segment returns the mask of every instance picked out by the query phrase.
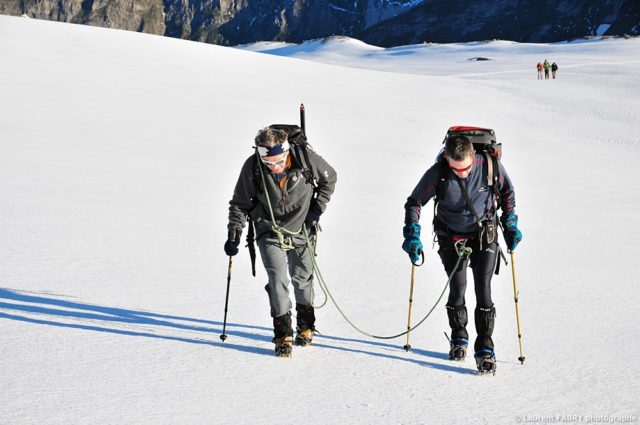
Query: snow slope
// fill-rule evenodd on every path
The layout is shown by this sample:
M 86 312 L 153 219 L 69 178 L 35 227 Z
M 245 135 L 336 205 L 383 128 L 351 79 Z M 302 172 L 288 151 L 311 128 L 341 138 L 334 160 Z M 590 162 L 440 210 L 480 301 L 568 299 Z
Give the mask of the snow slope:
M 385 48 L 369 45 L 359 40 L 337 36 L 326 39 L 313 40 L 298 44 L 279 42 L 261 42 L 240 46 L 240 49 L 351 67 L 385 71 L 440 76 L 451 76 L 481 78 L 495 78 L 496 74 L 500 74 L 500 78 L 516 78 L 525 70 L 535 71 L 536 63 L 547 59 L 551 62 L 557 61 L 562 74 L 567 69 L 586 67 L 599 67 L 608 68 L 612 65 L 637 64 L 638 41 L 607 38 L 592 39 L 548 44 L 531 44 L 500 40 L 465 43 L 439 44 L 423 44 Z M 602 58 L 607 57 L 616 57 L 614 62 Z
M 446 46 L 411 46 L 381 51 L 380 56 L 364 57 L 358 48 L 306 53 L 309 61 L 120 31 L 0 16 L 0 228 L 1 424 L 150 423 L 465 424 L 542 423 L 554 415 L 592 415 L 601 421 L 638 417 L 639 373 L 634 361 L 639 348 L 637 316 L 640 233 L 635 223 L 639 206 L 640 114 L 640 40 L 611 40 L 577 44 L 519 45 L 504 42 Z M 220 343 L 228 264 L 221 247 L 226 237 L 227 205 L 241 164 L 252 152 L 252 139 L 258 129 L 273 122 L 296 122 L 299 101 L 307 106 L 307 129 L 315 148 L 339 171 L 338 187 L 323 221 L 318 260 L 324 276 L 342 307 L 359 326 L 382 336 L 403 331 L 406 325 L 410 264 L 400 248 L 404 201 L 433 159 L 447 127 L 458 124 L 494 127 L 505 148 L 503 160 L 516 187 L 523 242 L 516 252 L 525 365 L 519 364 L 511 275 L 507 267 L 494 281 L 494 299 L 498 313 L 495 336 L 499 370 L 495 377 L 475 377 L 473 361 L 449 363 L 443 331 L 448 330 L 443 304 L 411 337 L 412 351 L 403 351 L 404 338 L 385 342 L 361 336 L 348 326 L 331 305 L 317 311 L 320 334 L 312 347 L 295 350 L 292 360 L 274 359 L 264 271 L 252 278 L 246 249 L 234 258 L 226 343 Z M 435 250 L 427 249 L 426 265 L 416 273 L 413 322 L 429 311 L 446 279 Z M 545 57 L 560 64 L 558 81 L 536 81 L 534 64 Z M 346 67 L 324 64 L 327 52 L 348 59 Z M 424 245 L 429 247 L 430 204 L 423 213 Z M 474 56 L 491 57 L 493 61 L 467 61 Z M 468 306 L 476 305 L 469 288 Z

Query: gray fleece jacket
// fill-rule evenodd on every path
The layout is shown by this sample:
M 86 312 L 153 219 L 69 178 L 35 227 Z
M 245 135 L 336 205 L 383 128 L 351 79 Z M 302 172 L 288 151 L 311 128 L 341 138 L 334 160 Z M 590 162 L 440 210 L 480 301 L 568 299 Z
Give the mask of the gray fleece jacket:
M 437 218 L 449 227 L 452 232 L 463 234 L 475 233 L 478 229 L 476 219 L 472 211 L 468 207 L 461 186 L 465 187 L 476 213 L 481 221 L 494 218 L 496 214 L 493 199 L 493 194 L 488 184 L 487 177 L 487 165 L 484 155 L 476 154 L 474 165 L 468 177 L 464 179 L 458 179 L 452 170 L 448 169 L 448 183 L 444 198 L 438 203 L 436 213 Z M 415 223 L 419 222 L 422 207 L 435 196 L 440 164 L 436 163 L 427 170 L 405 204 L 405 224 Z M 503 165 L 499 161 L 499 176 L 498 189 L 500 196 L 500 206 L 504 215 L 515 211 L 515 194 L 513 186 Z
M 254 154 L 245 161 L 240 173 L 229 208 L 229 235 L 233 235 L 244 227 L 247 215 L 251 216 L 256 226 L 256 239 L 271 231 L 271 218 L 265 192 L 257 165 L 262 167 L 267 187 L 267 191 L 275 219 L 277 224 L 292 232 L 300 230 L 310 210 L 318 216 L 324 212 L 335 188 L 337 177 L 335 170 L 319 155 L 309 149 L 308 154 L 316 185 L 315 189 L 303 174 L 300 163 L 291 150 L 292 160 L 292 167 L 284 172 L 287 178 L 283 189 L 281 189 L 277 178 Z

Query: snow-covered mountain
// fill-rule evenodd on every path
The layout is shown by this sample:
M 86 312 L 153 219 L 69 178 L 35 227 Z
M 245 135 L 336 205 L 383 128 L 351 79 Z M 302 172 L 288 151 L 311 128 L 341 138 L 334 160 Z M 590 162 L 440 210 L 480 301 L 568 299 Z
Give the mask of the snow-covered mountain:
M 640 371 L 633 360 L 640 347 L 637 315 L 640 245 L 638 179 L 640 108 L 640 39 L 596 40 L 548 45 L 501 42 L 405 46 L 387 50 L 344 38 L 281 48 L 279 56 L 122 31 L 0 16 L 0 359 L 0 423 L 5 424 L 333 424 L 462 424 L 637 423 Z M 411 266 L 401 247 L 405 200 L 436 155 L 449 125 L 490 126 L 503 144 L 503 162 L 515 186 L 523 241 L 515 252 L 523 348 L 526 361 L 520 365 L 511 269 L 505 266 L 492 284 L 497 313 L 494 337 L 498 361 L 496 377 L 477 377 L 473 360 L 454 364 L 447 359 L 447 318 L 442 302 L 423 325 L 411 333 L 411 351 L 404 352 L 405 338 L 384 341 L 363 336 L 350 327 L 331 304 L 317 311 L 319 333 L 311 347 L 295 348 L 291 360 L 274 358 L 264 269 L 252 277 L 246 248 L 233 259 L 226 342 L 220 342 L 229 262 L 223 251 L 230 198 L 242 163 L 252 154 L 253 136 L 266 124 L 298 121 L 298 104 L 305 102 L 307 131 L 314 147 L 338 172 L 336 191 L 323 218 L 317 260 L 335 298 L 356 325 L 381 336 L 406 330 Z M 431 206 L 421 213 L 427 263 L 416 271 L 413 299 L 413 323 L 424 317 L 444 288 L 446 277 L 430 237 Z M 536 80 L 535 63 L 546 58 L 561 66 L 556 80 Z M 467 305 L 475 306 L 472 286 L 467 287 Z

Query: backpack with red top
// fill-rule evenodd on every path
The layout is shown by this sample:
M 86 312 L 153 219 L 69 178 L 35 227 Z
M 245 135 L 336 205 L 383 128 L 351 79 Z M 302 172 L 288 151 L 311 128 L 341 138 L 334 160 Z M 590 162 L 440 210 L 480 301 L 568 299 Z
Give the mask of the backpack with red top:
M 445 137 L 442 143 L 445 144 L 448 139 L 457 136 L 465 136 L 470 140 L 476 153 L 484 155 L 487 163 L 487 182 L 494 195 L 497 203 L 499 200 L 498 182 L 499 178 L 499 162 L 502 152 L 502 144 L 497 142 L 496 136 L 494 130 L 486 128 L 467 126 L 454 126 L 449 128 Z M 440 165 L 438 179 L 436 188 L 435 205 L 444 198 L 448 183 L 449 167 L 447 161 L 444 156 L 444 149 L 437 156 L 437 161 Z

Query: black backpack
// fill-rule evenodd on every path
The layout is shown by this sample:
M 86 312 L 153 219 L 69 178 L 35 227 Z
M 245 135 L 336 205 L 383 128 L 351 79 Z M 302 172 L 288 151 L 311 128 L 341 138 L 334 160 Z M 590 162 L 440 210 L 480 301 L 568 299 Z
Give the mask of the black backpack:
M 497 142 L 494 130 L 486 128 L 463 126 L 454 126 L 449 128 L 445 137 L 442 143 L 445 144 L 448 139 L 460 135 L 466 136 L 471 142 L 476 152 L 484 155 L 486 159 L 488 173 L 487 180 L 497 202 L 499 205 L 499 193 L 498 189 L 499 173 L 499 163 L 502 153 L 502 144 Z M 448 184 L 448 171 L 449 167 L 442 151 L 441 151 L 437 158 L 439 165 L 439 173 L 436 188 L 435 205 L 444 198 Z

